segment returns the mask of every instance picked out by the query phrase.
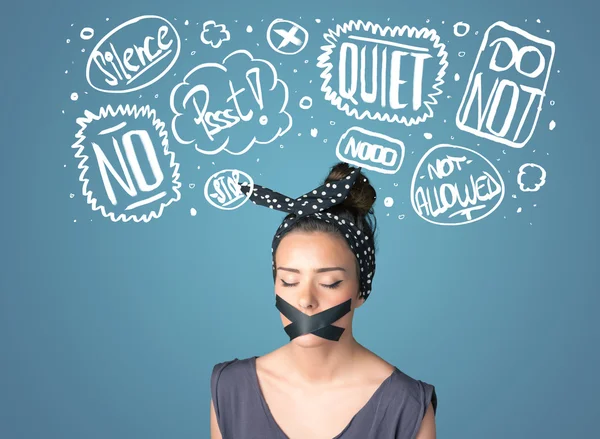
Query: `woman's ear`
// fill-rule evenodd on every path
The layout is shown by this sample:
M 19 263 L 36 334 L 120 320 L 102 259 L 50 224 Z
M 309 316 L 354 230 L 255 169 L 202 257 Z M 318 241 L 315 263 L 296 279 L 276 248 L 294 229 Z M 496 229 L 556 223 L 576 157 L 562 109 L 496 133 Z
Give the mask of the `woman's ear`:
M 359 308 L 365 301 L 364 295 L 363 297 L 359 297 L 360 293 L 360 290 L 354 302 L 355 303 L 354 308 L 355 309 Z

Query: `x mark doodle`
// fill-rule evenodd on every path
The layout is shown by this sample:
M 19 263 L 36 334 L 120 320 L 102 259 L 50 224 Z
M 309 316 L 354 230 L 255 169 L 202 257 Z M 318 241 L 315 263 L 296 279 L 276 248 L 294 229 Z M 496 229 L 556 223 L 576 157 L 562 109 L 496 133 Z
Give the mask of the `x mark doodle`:
M 298 26 L 294 26 L 288 31 L 281 29 L 275 29 L 274 32 L 281 36 L 282 40 L 277 48 L 280 49 L 287 46 L 290 42 L 291 43 L 299 47 L 303 45 L 303 41 L 294 35 L 298 32 Z

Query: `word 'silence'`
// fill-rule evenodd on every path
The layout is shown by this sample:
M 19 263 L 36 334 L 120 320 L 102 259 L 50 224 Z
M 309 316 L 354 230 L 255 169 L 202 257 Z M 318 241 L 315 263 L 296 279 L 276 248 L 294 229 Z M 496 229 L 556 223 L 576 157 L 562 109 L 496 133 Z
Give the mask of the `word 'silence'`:
M 126 22 L 118 26 L 101 39 L 92 51 L 88 60 L 86 72 L 88 83 L 97 90 L 109 93 L 125 93 L 143 88 L 155 82 L 167 73 L 177 59 L 180 49 L 180 40 L 175 28 L 165 19 L 155 16 L 143 16 Z

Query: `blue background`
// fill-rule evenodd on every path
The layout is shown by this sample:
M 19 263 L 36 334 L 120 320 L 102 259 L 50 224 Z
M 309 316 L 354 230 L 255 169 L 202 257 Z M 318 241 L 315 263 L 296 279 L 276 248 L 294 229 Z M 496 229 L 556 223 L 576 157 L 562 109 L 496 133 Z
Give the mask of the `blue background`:
M 234 211 L 217 210 L 205 201 L 202 191 L 205 181 L 217 170 L 236 167 L 250 174 L 256 182 L 296 197 L 319 184 L 335 161 L 335 145 L 340 135 L 353 124 L 384 132 L 406 142 L 407 154 L 401 171 L 394 175 L 367 173 L 379 194 L 375 209 L 379 222 L 377 272 L 371 297 L 355 316 L 355 335 L 362 344 L 413 377 L 436 385 L 439 401 L 437 424 L 439 438 L 477 439 L 594 437 L 597 429 L 598 356 L 598 209 L 597 70 L 597 11 L 582 1 L 487 1 L 307 1 L 207 2 L 106 1 L 20 2 L 3 6 L 2 115 L 2 274 L 0 278 L 0 437 L 9 439 L 58 438 L 209 438 L 209 376 L 215 362 L 264 354 L 287 342 L 274 302 L 269 242 L 283 215 L 247 204 Z M 233 38 L 219 55 L 244 47 L 274 63 L 290 89 L 291 131 L 272 145 L 256 145 L 244 156 L 203 156 L 191 148 L 171 143 L 181 167 L 182 198 L 151 223 L 114 223 L 86 205 L 71 145 L 82 110 L 126 102 L 152 105 L 165 120 L 171 120 L 167 97 L 178 77 L 213 53 L 198 41 L 202 22 L 209 19 L 226 24 Z M 447 43 L 449 65 L 443 96 L 432 120 L 410 128 L 397 124 L 358 123 L 323 100 L 316 65 L 322 31 L 351 18 L 384 24 L 434 27 Z M 499 19 L 556 42 L 556 54 L 542 113 L 532 140 L 520 151 L 457 130 L 454 118 L 484 30 Z M 458 227 L 438 227 L 419 218 L 410 207 L 409 183 L 420 156 L 437 143 L 451 143 L 477 149 L 497 166 L 506 183 L 506 197 L 496 212 L 481 221 Z M 174 24 L 182 38 L 182 53 L 171 73 L 148 89 L 116 97 L 94 91 L 85 80 L 85 64 L 93 43 L 123 21 L 143 14 L 159 14 Z M 268 24 L 278 16 L 299 22 L 312 34 L 307 48 L 293 61 L 274 53 L 263 39 Z M 547 183 L 538 193 L 520 193 L 515 180 L 519 165 L 530 160 L 543 166 L 548 173 Z M 469 22 L 472 31 L 461 40 L 453 36 L 452 23 Z M 300 93 L 314 97 L 313 109 L 305 111 L 297 108 Z M 96 30 L 92 41 L 81 41 L 78 31 L 87 25 Z M 386 195 L 396 200 L 390 209 L 382 204 Z M 317 139 L 309 135 L 312 127 L 320 128 Z M 74 102 L 68 97 L 76 90 L 81 98 Z M 556 130 L 548 130 L 549 120 L 556 120 Z M 247 23 L 255 27 L 252 35 L 245 32 Z M 433 140 L 424 139 L 423 132 L 433 132 Z

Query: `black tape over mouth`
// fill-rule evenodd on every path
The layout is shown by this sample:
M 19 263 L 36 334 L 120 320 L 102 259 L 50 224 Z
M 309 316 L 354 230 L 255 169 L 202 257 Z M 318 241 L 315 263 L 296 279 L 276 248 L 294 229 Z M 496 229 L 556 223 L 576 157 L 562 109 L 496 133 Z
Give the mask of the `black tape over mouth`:
M 276 306 L 281 313 L 292 322 L 284 328 L 290 339 L 290 341 L 299 336 L 311 333 L 317 336 L 333 341 L 338 341 L 345 329 L 331 325 L 336 321 L 348 313 L 351 309 L 351 299 L 314 315 L 310 316 L 302 312 L 287 302 L 278 295 L 276 295 Z

